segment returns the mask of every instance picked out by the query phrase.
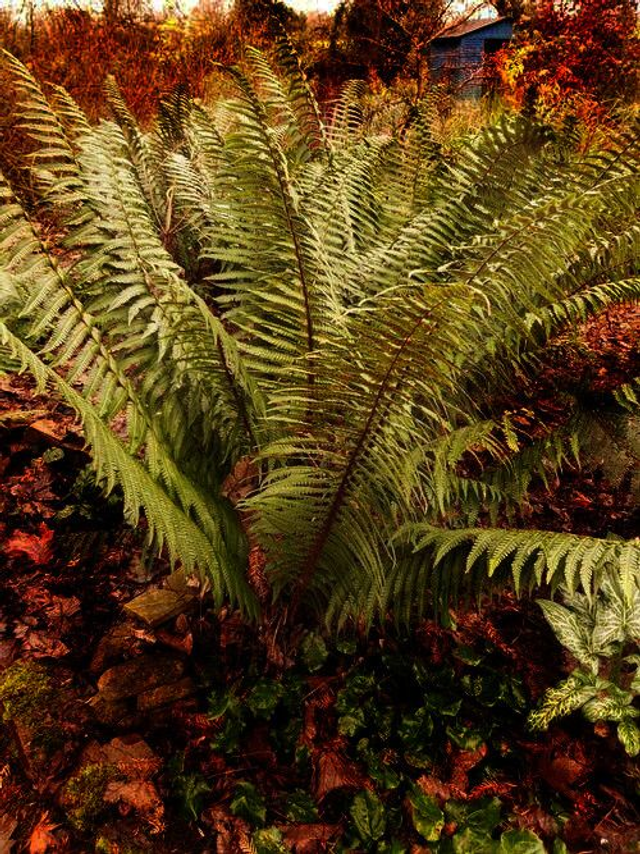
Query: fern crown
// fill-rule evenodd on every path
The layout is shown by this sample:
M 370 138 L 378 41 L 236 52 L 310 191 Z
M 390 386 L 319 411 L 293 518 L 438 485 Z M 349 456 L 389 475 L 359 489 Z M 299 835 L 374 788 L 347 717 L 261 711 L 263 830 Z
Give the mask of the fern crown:
M 31 371 L 40 387 L 53 386 L 81 417 L 98 476 L 108 490 L 120 486 L 131 522 L 144 511 L 152 539 L 188 568 L 207 574 L 217 603 L 226 599 L 255 616 L 260 605 L 246 572 L 249 550 L 263 552 L 274 595 L 314 606 L 334 625 L 358 614 L 368 623 L 390 610 L 404 623 L 422 614 L 430 602 L 441 608 L 462 585 L 472 591 L 511 579 L 518 589 L 546 581 L 590 592 L 599 568 L 612 565 L 629 596 L 640 565 L 638 543 L 474 526 L 521 503 L 533 479 L 588 451 L 597 430 L 625 446 L 638 400 L 633 384 L 621 388 L 606 418 L 585 408 L 576 390 L 564 392 L 565 418 L 524 432 L 507 402 L 539 371 L 544 350 L 557 333 L 608 306 L 638 298 L 638 135 L 619 133 L 605 150 L 579 156 L 547 132 L 518 118 L 501 120 L 470 139 L 458 157 L 443 149 L 432 129 L 429 99 L 400 135 L 381 131 L 379 118 L 368 116 L 363 87 L 350 84 L 325 122 L 293 54 L 283 42 L 278 76 L 258 51 L 248 51 L 245 69 L 232 71 L 236 96 L 208 110 L 178 94 L 164 104 L 154 131 L 141 132 L 112 80 L 108 89 L 114 120 L 92 126 L 65 91 L 44 92 L 27 70 L 10 56 L 3 57 L 21 97 L 21 124 L 35 144 L 30 168 L 40 204 L 63 226 L 62 255 L 47 248 L 5 179 L 0 184 L 0 349 L 6 365 Z

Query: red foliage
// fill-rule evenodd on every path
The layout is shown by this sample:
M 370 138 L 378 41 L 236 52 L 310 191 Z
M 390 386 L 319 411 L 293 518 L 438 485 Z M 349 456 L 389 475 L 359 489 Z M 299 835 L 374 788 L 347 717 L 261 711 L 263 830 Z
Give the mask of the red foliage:
M 33 534 L 16 531 L 5 544 L 6 555 L 10 557 L 25 556 L 35 564 L 39 566 L 45 566 L 52 560 L 52 550 L 53 532 L 42 521 L 39 534 Z
M 521 18 L 518 35 L 498 60 L 502 78 L 516 106 L 544 112 L 576 113 L 582 118 L 593 117 L 594 107 L 602 116 L 613 102 L 633 99 L 638 90 L 638 73 L 640 49 L 634 0 L 538 0 L 530 14 Z

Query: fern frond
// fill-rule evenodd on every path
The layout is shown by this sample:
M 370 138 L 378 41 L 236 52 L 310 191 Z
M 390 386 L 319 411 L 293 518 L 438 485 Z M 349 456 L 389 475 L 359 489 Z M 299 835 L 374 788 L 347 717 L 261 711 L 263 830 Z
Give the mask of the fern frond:
M 32 170 L 42 194 L 47 200 L 56 204 L 68 204 L 73 203 L 78 182 L 74 149 L 59 117 L 50 104 L 37 81 L 25 66 L 5 50 L 0 49 L 0 60 L 9 73 L 19 93 L 17 112 L 21 127 L 36 145 L 36 149 L 31 156 L 36 164 Z
M 562 533 L 526 530 L 498 529 L 477 529 L 441 530 L 425 524 L 410 525 L 398 535 L 398 542 L 413 543 L 412 551 L 416 558 L 432 567 L 433 571 L 440 568 L 444 571 L 454 557 L 464 559 L 466 574 L 477 568 L 484 577 L 505 580 L 510 577 L 517 590 L 545 582 L 555 587 L 562 585 L 572 592 L 581 587 L 588 596 L 592 596 L 594 576 L 608 565 L 628 588 L 631 565 L 635 568 L 640 557 L 640 545 L 633 541 L 613 541 Z M 421 595 L 420 591 L 408 590 L 403 593 L 408 597 Z
M 200 525 L 195 523 L 184 510 L 180 509 L 162 487 L 126 449 L 96 415 L 92 406 L 54 371 L 38 358 L 0 320 L 0 345 L 8 349 L 35 378 L 41 390 L 49 384 L 55 386 L 65 400 L 80 416 L 87 441 L 92 450 L 98 480 L 103 482 L 108 493 L 118 484 L 122 488 L 125 508 L 128 517 L 135 525 L 142 508 L 148 521 L 150 537 L 158 549 L 166 546 L 173 561 L 179 559 L 189 572 L 199 571 L 208 574 L 216 601 L 220 604 L 230 594 L 236 603 L 251 615 L 256 613 L 256 601 L 251 591 L 234 566 L 236 556 L 228 554 L 221 535 L 213 542 L 206 537 Z

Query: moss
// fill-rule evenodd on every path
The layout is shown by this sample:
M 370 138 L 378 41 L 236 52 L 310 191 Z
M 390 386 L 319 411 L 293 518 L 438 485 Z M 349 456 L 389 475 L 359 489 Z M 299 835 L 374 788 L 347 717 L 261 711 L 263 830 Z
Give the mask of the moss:
M 33 748 L 41 751 L 43 758 L 49 757 L 65 743 L 65 734 L 60 717 L 55 713 L 59 706 L 58 695 L 48 671 L 41 665 L 31 662 L 20 661 L 12 665 L 0 677 L 0 694 L 1 718 L 4 723 L 12 723 L 28 732 L 30 742 Z
M 107 806 L 104 801 L 104 796 L 107 784 L 117 776 L 117 770 L 114 766 L 102 764 L 90 764 L 85 766 L 72 778 L 68 782 L 65 788 L 64 797 L 68 817 L 71 823 L 80 830 L 85 831 L 92 829 L 96 822 L 106 810 Z M 102 838 L 103 843 L 107 841 Z
M 131 847 L 128 845 L 123 845 L 121 841 L 111 841 L 107 836 L 101 835 L 96 839 L 94 850 L 96 854 L 144 854 L 141 848 Z
M 14 664 L 6 670 L 0 678 L 0 703 L 2 703 L 2 718 L 3 722 L 16 721 L 32 727 L 42 720 L 43 710 L 50 710 L 55 696 L 55 690 L 51 680 L 45 668 L 33 662 L 21 662 Z

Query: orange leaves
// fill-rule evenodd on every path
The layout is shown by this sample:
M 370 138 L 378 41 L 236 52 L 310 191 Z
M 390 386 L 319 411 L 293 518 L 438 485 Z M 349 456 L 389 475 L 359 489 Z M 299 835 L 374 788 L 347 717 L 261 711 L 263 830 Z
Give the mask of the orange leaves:
M 42 521 L 39 527 L 40 534 L 32 534 L 19 531 L 15 531 L 5 545 L 5 553 L 10 557 L 25 557 L 38 566 L 44 566 L 51 561 L 53 554 L 52 544 L 53 540 L 53 531 Z
M 634 97 L 635 73 L 640 56 L 640 47 L 635 18 L 635 4 L 629 0 L 571 0 L 563 4 L 550 2 L 538 4 L 531 16 L 522 19 L 518 37 L 499 58 L 500 74 L 512 100 L 519 107 L 525 104 L 535 105 L 540 114 L 558 119 L 568 115 L 578 116 L 589 128 L 606 116 L 606 102 Z
M 59 850 L 58 842 L 53 833 L 59 826 L 49 821 L 48 816 L 48 812 L 44 812 L 31 834 L 28 845 L 29 854 L 46 854 Z

